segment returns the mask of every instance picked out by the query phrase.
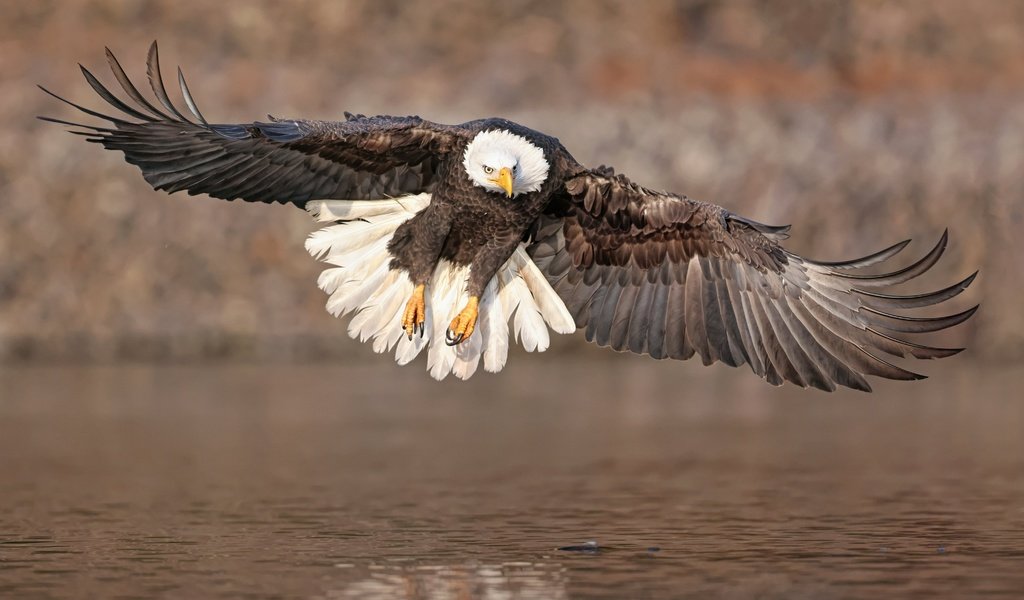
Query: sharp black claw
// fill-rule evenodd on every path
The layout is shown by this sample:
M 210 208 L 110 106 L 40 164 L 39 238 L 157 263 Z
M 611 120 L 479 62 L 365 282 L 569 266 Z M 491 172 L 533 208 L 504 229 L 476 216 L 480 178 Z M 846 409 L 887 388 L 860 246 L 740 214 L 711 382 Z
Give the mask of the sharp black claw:
M 425 322 L 419 324 L 419 335 L 422 339 L 425 333 Z
M 446 344 L 449 346 L 455 346 L 461 343 L 464 338 L 464 334 L 455 334 L 450 328 L 446 332 Z

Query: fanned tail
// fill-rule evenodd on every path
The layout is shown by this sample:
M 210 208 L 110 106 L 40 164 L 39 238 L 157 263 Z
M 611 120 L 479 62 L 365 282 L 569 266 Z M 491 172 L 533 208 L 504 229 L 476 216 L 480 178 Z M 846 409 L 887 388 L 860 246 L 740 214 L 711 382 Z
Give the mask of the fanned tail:
M 521 245 L 485 287 L 478 307 L 479 319 L 475 333 L 456 347 L 445 344 L 447 326 L 468 300 L 466 289 L 471 268 L 441 261 L 427 290 L 425 333 L 409 339 L 402 328 L 401 319 L 407 301 L 414 291 L 414 285 L 405 272 L 391 269 L 387 244 L 399 226 L 429 204 L 429 193 L 392 199 L 361 201 L 336 200 L 309 202 L 306 209 L 319 221 L 333 223 L 310 235 L 305 245 L 311 255 L 335 267 L 323 270 L 317 284 L 328 294 L 327 309 L 335 317 L 353 313 L 347 332 L 352 338 L 371 343 L 375 353 L 395 351 L 395 361 L 401 365 L 411 363 L 426 347 L 428 370 L 433 378 L 440 380 L 451 374 L 463 380 L 473 376 L 482 361 L 485 371 L 499 372 L 507 362 L 511 327 L 515 338 L 529 351 L 544 351 L 550 344 L 549 327 L 558 334 L 575 332 L 575 324 L 570 313 Z

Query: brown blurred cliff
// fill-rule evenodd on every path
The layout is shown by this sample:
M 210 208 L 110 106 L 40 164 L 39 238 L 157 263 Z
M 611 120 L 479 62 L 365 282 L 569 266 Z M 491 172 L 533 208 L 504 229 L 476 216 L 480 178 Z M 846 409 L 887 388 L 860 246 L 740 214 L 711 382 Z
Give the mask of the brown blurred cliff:
M 974 357 L 1024 357 L 1024 240 L 1018 232 L 1024 215 L 1024 3 L 998 0 L 841 1 L 711 0 L 434 2 L 385 1 L 313 2 L 66 0 L 0 4 L 0 361 L 226 358 L 303 359 L 315 356 L 372 356 L 369 348 L 347 339 L 344 323 L 328 316 L 315 281 L 320 268 L 301 245 L 312 224 L 301 210 L 156 193 L 120 157 L 33 118 L 73 114 L 34 87 L 37 82 L 88 106 L 101 105 L 76 70 L 78 61 L 106 77 L 102 48 L 108 44 L 134 79 L 144 83 L 144 56 L 150 40 L 159 38 L 165 69 L 181 63 L 204 114 L 213 121 L 241 122 L 273 115 L 338 119 L 343 111 L 420 115 L 443 123 L 499 114 L 557 136 L 584 164 L 614 166 L 638 182 L 708 200 L 760 221 L 794 224 L 790 249 L 820 259 L 851 258 L 911 236 L 917 241 L 905 253 L 924 253 L 948 225 L 952 243 L 940 267 L 918 287 L 935 289 L 981 267 L 982 275 L 958 305 L 982 301 L 982 311 L 965 326 L 940 338 L 947 344 L 968 344 Z M 577 348 L 584 342 L 579 336 L 560 340 L 555 349 Z

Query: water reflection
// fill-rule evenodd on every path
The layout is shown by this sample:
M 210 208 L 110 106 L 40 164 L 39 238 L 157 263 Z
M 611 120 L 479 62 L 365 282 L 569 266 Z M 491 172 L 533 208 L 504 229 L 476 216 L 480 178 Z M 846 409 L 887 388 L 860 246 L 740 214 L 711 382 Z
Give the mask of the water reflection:
M 878 395 L 774 389 L 736 372 L 617 358 L 616 363 L 515 361 L 509 373 L 463 384 L 435 384 L 414 370 L 326 366 L 35 368 L 0 370 L 0 597 L 258 597 L 373 598 L 750 597 L 865 597 L 943 594 L 1016 597 L 1024 584 L 1024 406 L 1008 392 L 1024 383 L 1022 370 L 963 371 L 913 385 L 883 384 Z M 596 539 L 599 552 L 562 551 Z
M 353 581 L 336 590 L 331 590 L 316 598 L 428 598 L 440 600 L 457 600 L 467 598 L 479 598 L 491 600 L 504 600 L 516 598 L 543 598 L 557 600 L 568 597 L 564 567 L 519 561 L 499 564 L 461 567 L 422 565 L 411 567 L 371 564 L 364 578 Z M 341 568 L 351 568 L 355 566 L 343 563 L 335 566 Z

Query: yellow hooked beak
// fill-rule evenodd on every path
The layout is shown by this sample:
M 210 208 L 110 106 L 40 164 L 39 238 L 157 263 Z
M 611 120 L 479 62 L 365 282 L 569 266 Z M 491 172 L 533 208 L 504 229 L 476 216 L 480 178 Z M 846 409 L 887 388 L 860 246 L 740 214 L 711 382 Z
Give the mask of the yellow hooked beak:
M 502 188 L 509 199 L 513 196 L 513 178 L 511 169 L 507 167 L 500 168 L 500 170 L 496 178 L 492 179 L 492 182 Z

